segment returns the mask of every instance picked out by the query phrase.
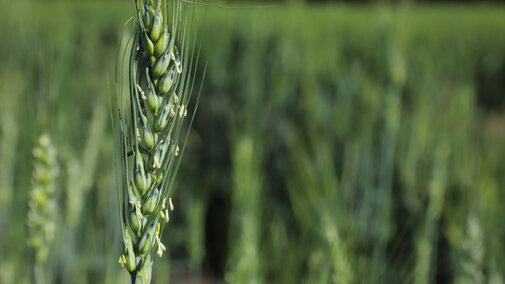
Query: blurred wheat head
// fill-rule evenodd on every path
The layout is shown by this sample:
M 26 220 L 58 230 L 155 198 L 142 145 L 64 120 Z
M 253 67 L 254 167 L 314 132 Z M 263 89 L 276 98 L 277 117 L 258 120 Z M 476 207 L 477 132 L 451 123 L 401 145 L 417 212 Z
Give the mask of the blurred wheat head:
M 43 133 L 38 140 L 37 146 L 33 149 L 34 161 L 34 165 L 32 185 L 30 196 L 28 218 L 29 235 L 28 244 L 35 250 L 35 266 L 42 266 L 47 260 L 49 253 L 51 244 L 54 238 L 57 225 L 58 210 L 56 181 L 59 171 L 56 156 L 56 150 L 51 143 L 49 136 Z

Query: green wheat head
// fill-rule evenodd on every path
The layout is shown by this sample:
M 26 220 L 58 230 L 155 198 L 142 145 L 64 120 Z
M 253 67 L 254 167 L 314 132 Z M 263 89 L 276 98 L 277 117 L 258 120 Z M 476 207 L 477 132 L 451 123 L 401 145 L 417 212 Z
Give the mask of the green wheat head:
M 34 165 L 32 185 L 30 196 L 28 218 L 29 235 L 28 244 L 35 250 L 35 265 L 40 266 L 46 262 L 49 252 L 50 246 L 54 238 L 57 225 L 58 207 L 56 195 L 56 186 L 55 181 L 58 175 L 59 170 L 56 158 L 56 150 L 52 145 L 48 135 L 44 134 L 40 136 L 36 147 L 33 150 L 34 159 Z
M 175 0 L 168 5 L 166 0 L 135 1 L 137 15 L 134 25 L 134 35 L 129 42 L 124 60 L 129 60 L 122 66 L 128 66 L 128 97 L 119 92 L 117 97 L 121 164 L 118 191 L 122 223 L 124 251 L 120 256 L 119 262 L 131 273 L 132 283 L 150 283 L 153 257 L 157 254 L 161 257 L 165 249 L 160 237 L 164 226 L 169 220 L 169 209 L 173 210 L 171 194 L 174 181 L 187 138 L 181 140 L 181 134 L 188 111 L 188 106 L 194 83 L 195 64 L 193 58 L 195 54 L 196 22 L 193 18 L 194 7 L 187 3 Z M 193 117 L 198 103 L 193 107 Z

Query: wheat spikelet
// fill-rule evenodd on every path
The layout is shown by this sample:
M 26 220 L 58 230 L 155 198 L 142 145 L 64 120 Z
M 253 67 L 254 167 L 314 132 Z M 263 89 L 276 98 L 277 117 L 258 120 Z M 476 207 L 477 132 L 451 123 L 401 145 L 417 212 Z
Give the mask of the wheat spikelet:
M 169 7 L 165 1 L 136 1 L 137 20 L 135 24 L 135 34 L 130 46 L 129 71 L 129 97 L 124 97 L 120 94 L 118 98 L 118 115 L 120 131 L 121 151 L 120 197 L 124 252 L 120 255 L 119 262 L 131 273 L 132 283 L 150 283 L 153 259 L 156 253 L 161 257 L 166 248 L 160 240 L 164 224 L 169 221 L 169 211 L 174 209 L 170 198 L 173 184 L 185 143 L 179 146 L 183 122 L 186 116 L 193 83 L 192 77 L 194 70 L 192 59 L 194 52 L 194 36 L 191 44 L 189 35 L 196 32 L 190 28 L 196 23 L 191 20 L 194 8 L 186 3 L 174 0 Z

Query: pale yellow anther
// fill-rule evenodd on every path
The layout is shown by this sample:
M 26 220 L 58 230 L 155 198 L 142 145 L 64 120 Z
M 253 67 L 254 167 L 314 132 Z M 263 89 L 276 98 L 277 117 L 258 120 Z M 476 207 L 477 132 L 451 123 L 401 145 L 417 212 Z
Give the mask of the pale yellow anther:
M 174 54 L 172 50 L 171 57 L 174 62 L 175 62 L 176 68 L 178 73 L 182 73 L 182 69 L 180 61 L 176 60 L 175 54 Z
M 118 261 L 121 266 L 121 267 L 125 267 L 124 266 L 126 263 L 126 259 L 124 255 L 125 254 L 121 254 Z
M 153 164 L 155 168 L 161 168 L 161 165 L 159 160 L 158 157 L 155 156 L 154 158 L 154 162 Z
M 143 100 L 147 99 L 146 95 L 145 97 L 145 93 L 142 89 L 141 86 L 137 84 L 136 86 L 139 92 L 140 93 Z
M 184 109 L 185 111 L 184 105 L 181 105 L 179 108 L 179 116 L 181 119 L 184 115 Z
M 166 248 L 161 242 L 158 236 L 157 235 L 157 240 L 158 246 L 157 253 L 161 258 L 163 254 L 163 253 L 166 249 Z
M 164 198 L 162 204 L 162 209 L 165 209 L 166 207 L 166 198 Z
M 140 131 L 139 128 L 136 128 L 136 134 L 138 141 L 141 141 Z
M 176 114 L 175 107 L 176 106 L 172 104 L 170 108 L 170 114 L 169 112 L 170 117 L 174 117 Z
M 174 210 L 174 206 L 172 202 L 172 198 L 170 197 L 169 199 L 170 211 L 173 211 Z
M 130 199 L 129 203 L 133 205 L 135 207 L 137 215 L 141 218 L 143 217 L 141 210 L 141 205 L 140 201 L 131 201 Z
M 132 205 L 140 208 L 141 206 L 141 205 L 140 201 L 134 201 L 130 200 L 129 203 L 132 204 Z
M 158 248 L 157 251 L 157 253 L 161 258 L 163 253 L 166 249 L 166 247 L 161 243 L 160 236 L 160 224 L 158 223 L 157 225 L 156 240 Z

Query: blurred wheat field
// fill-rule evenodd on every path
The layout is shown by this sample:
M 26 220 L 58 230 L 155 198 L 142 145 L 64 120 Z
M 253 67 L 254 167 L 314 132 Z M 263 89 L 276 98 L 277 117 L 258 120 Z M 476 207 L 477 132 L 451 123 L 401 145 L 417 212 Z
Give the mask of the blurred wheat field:
M 505 116 L 505 9 L 501 6 L 277 6 L 266 9 L 207 9 L 199 70 L 208 64 L 200 105 L 177 180 L 174 198 L 175 210 L 165 233 L 166 255 L 155 263 L 152 283 L 503 283 L 505 247 L 505 213 L 501 204 L 505 197 Z M 126 1 L 83 2 L 3 1 L 0 5 L 0 219 L 0 283 L 32 283 L 33 252 L 28 245 L 27 217 L 33 167 L 32 151 L 40 135 L 47 130 L 58 153 L 60 173 L 57 183 L 60 215 L 47 266 L 49 283 L 128 283 L 128 275 L 117 262 L 121 249 L 121 242 L 113 160 L 113 138 L 109 116 L 108 93 L 113 91 L 115 61 L 122 31 L 134 8 Z

